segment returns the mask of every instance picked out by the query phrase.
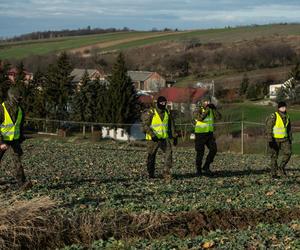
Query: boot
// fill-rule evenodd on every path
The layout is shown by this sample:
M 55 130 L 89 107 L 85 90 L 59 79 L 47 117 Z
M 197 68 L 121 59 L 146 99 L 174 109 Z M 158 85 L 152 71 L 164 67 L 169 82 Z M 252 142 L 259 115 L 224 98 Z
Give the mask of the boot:
M 196 166 L 196 176 L 201 176 L 202 175 L 202 171 L 201 166 Z
M 203 167 L 204 175 L 212 177 L 210 176 L 213 176 L 213 172 L 211 171 L 209 167 L 210 167 L 210 165 L 206 163 L 205 163 Z
M 281 173 L 279 174 L 286 177 L 287 175 L 287 173 L 284 167 L 280 167 L 279 172 Z

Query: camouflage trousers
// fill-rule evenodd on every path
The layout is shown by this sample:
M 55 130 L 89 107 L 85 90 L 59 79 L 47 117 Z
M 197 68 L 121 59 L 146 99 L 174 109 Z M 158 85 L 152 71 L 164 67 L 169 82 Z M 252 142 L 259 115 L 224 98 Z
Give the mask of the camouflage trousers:
M 147 154 L 148 152 L 147 161 L 147 170 L 149 174 L 149 177 L 154 177 L 155 167 L 155 163 L 156 155 L 159 148 L 163 151 L 165 160 L 164 161 L 164 169 L 163 173 L 165 177 L 170 175 L 170 170 L 172 166 L 172 148 L 171 143 L 169 139 L 165 139 L 167 140 L 160 140 L 157 142 L 151 141 L 147 141 Z
M 204 164 L 203 167 L 204 170 L 209 170 L 209 167 L 211 163 L 212 163 L 217 152 L 217 146 L 214 135 L 210 132 L 211 133 L 196 133 L 195 136 L 195 140 L 196 160 L 196 165 L 197 171 L 201 171 L 202 165 L 202 161 L 204 156 L 205 150 L 205 145 L 209 150 L 209 152 L 207 156 Z
M 283 141 L 277 141 L 273 140 L 275 141 L 269 142 L 269 147 L 268 152 L 270 157 L 271 163 L 270 164 L 271 169 L 271 173 L 272 175 L 276 175 L 278 170 L 283 171 L 285 170 L 285 167 L 289 161 L 291 157 L 292 152 L 291 149 L 291 143 L 289 140 Z M 279 165 L 278 163 L 278 159 L 280 151 L 281 151 L 282 155 L 282 159 Z
M 17 181 L 18 185 L 21 185 L 26 182 L 26 179 L 23 167 L 21 163 L 21 156 L 23 155 L 23 151 L 19 142 L 9 142 L 6 144 L 10 147 L 9 148 L 8 150 L 5 151 L 0 151 L 0 162 L 6 152 L 7 151 L 8 151 L 9 154 L 11 151 L 11 156 L 13 164 L 13 171 L 12 171 Z

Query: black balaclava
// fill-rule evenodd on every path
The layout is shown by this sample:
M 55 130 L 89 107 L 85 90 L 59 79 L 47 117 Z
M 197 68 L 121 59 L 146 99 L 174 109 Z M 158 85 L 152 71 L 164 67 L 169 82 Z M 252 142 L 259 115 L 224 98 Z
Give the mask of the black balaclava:
M 166 107 L 167 103 L 167 99 L 163 96 L 159 96 L 157 100 L 157 106 L 160 110 L 164 110 Z
M 285 102 L 281 101 L 282 102 L 278 102 L 278 109 L 282 107 L 286 107 L 287 106 Z

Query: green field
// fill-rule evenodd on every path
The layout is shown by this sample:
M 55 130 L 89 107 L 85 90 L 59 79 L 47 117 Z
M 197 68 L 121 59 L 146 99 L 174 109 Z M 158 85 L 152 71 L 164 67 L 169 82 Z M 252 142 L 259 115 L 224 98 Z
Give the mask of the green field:
M 96 249 L 199 249 L 209 246 L 218 249 L 297 249 L 300 245 L 299 239 L 300 221 L 299 157 L 293 156 L 288 167 L 288 177 L 272 180 L 267 172 L 268 162 L 264 155 L 246 155 L 219 153 L 212 167 L 215 172 L 215 178 L 194 176 L 194 167 L 195 153 L 193 148 L 174 148 L 173 181 L 169 184 L 165 183 L 161 176 L 163 163 L 162 154 L 157 157 L 157 178 L 151 181 L 147 178 L 145 162 L 146 158 L 146 148 L 123 143 L 107 142 L 91 143 L 87 141 L 80 143 L 72 143 L 39 138 L 25 141 L 23 162 L 27 173 L 34 182 L 34 187 L 27 191 L 18 191 L 9 183 L 11 172 L 10 162 L 6 156 L 0 168 L 0 197 L 1 201 L 0 224 L 0 248 L 4 250 L 8 241 L 14 239 L 14 243 L 37 247 L 41 244 L 52 249 L 74 245 L 64 249 L 85 249 L 92 246 Z M 36 215 L 31 222 L 27 217 L 27 224 L 30 228 L 31 237 L 26 237 L 25 228 L 17 226 L 23 217 L 13 215 L 15 226 L 5 224 L 3 218 L 6 210 L 24 213 L 32 213 Z M 56 205 L 47 207 L 38 201 L 43 197 L 49 197 Z M 8 209 L 16 201 L 23 201 L 21 209 L 16 205 Z M 26 202 L 35 201 L 26 207 Z
M 225 104 L 221 107 L 221 111 L 223 115 L 224 120 L 229 121 L 239 121 L 243 120 L 245 121 L 261 123 L 265 123 L 266 118 L 272 113 L 276 111 L 276 107 L 265 105 L 260 105 L 248 102 L 244 103 L 230 104 L 227 105 Z M 300 107 L 296 106 L 291 106 L 293 107 L 288 107 L 288 112 L 291 119 L 291 122 L 300 122 Z
M 165 41 L 176 40 L 187 40 L 195 38 L 203 43 L 214 42 L 229 42 L 253 39 L 264 36 L 281 35 L 300 35 L 300 24 L 289 24 L 287 25 L 268 25 L 248 27 L 229 28 L 221 29 L 197 30 L 182 32 L 167 33 L 161 32 L 128 32 L 86 36 L 58 38 L 39 41 L 29 41 L 14 43 L 4 43 L 0 44 L 0 59 L 21 59 L 33 55 L 44 55 L 50 53 L 54 53 L 65 50 L 69 50 L 103 43 L 115 41 L 119 41 L 118 45 L 113 45 L 105 44 L 101 49 L 104 51 L 132 48 Z M 132 41 L 121 41 L 129 38 L 137 38 Z M 145 35 L 149 35 L 154 37 L 143 38 L 141 37 Z M 161 35 L 158 38 L 157 35 Z

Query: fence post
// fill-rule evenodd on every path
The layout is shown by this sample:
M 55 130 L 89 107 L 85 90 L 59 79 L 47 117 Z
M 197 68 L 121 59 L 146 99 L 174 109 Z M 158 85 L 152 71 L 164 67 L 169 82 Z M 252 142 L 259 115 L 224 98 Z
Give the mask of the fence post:
M 94 127 L 95 126 L 91 125 L 91 133 L 93 136 L 94 132 Z
M 244 122 L 242 119 L 241 124 L 241 153 L 243 156 L 244 152 Z
M 84 123 L 83 125 L 83 136 L 85 139 L 86 131 L 86 127 Z

